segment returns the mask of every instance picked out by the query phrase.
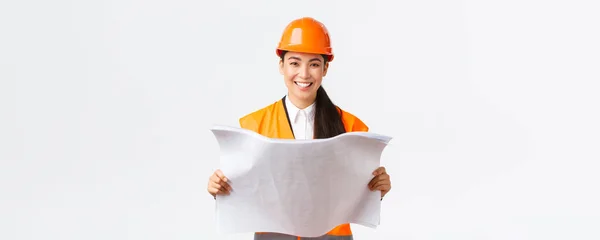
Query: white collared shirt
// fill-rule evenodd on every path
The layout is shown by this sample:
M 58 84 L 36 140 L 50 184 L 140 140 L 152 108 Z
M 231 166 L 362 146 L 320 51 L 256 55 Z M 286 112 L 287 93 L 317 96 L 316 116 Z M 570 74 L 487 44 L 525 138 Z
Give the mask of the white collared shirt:
M 285 102 L 290 122 L 294 135 L 296 139 L 312 139 L 314 131 L 314 103 L 304 109 L 300 109 L 293 104 L 289 99 L 289 96 L 286 96 L 286 100 Z

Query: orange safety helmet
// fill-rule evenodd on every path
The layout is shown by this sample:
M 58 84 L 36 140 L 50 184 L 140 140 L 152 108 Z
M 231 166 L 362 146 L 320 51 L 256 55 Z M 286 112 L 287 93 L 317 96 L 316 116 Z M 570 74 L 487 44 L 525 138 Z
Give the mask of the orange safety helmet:
M 291 51 L 308 53 L 321 54 L 328 56 L 328 62 L 332 61 L 334 57 L 331 46 L 329 33 L 326 27 L 321 22 L 309 17 L 305 17 L 291 21 L 284 30 L 280 41 L 275 53 L 280 56 L 283 51 Z

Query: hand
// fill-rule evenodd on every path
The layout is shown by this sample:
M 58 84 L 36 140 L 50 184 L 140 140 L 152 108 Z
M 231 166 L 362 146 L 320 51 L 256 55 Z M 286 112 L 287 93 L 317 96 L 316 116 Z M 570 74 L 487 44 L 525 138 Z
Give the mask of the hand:
M 376 176 L 369 182 L 368 186 L 371 191 L 378 190 L 382 191 L 381 192 L 381 197 L 383 198 L 391 189 L 391 183 L 390 176 L 386 173 L 386 169 L 383 167 L 378 167 L 372 174 Z
M 228 180 L 221 171 L 222 170 L 216 170 L 210 178 L 209 178 L 207 190 L 215 199 L 217 194 L 222 194 L 227 195 L 231 191 L 231 187 L 228 183 Z

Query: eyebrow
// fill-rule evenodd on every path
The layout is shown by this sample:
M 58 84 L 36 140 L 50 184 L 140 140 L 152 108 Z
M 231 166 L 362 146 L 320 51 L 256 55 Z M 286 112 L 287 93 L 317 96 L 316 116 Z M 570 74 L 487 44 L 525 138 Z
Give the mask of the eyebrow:
M 297 57 L 291 56 L 293 57 L 289 57 L 288 60 L 294 59 L 297 60 L 301 61 L 301 59 Z M 314 58 L 312 59 L 308 62 L 317 61 L 321 62 L 321 60 L 319 58 Z

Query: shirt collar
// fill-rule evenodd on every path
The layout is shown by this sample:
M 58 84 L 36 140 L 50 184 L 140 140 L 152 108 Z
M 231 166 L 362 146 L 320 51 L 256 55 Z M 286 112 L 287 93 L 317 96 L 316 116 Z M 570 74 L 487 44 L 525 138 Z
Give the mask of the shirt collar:
M 296 122 L 297 119 L 296 119 L 300 111 L 304 111 L 309 118 L 309 120 L 312 120 L 314 116 L 314 111 L 315 105 L 314 101 L 311 105 L 303 109 L 300 109 L 297 107 L 290 101 L 289 96 L 286 95 L 285 102 L 288 113 L 289 118 L 291 122 Z

